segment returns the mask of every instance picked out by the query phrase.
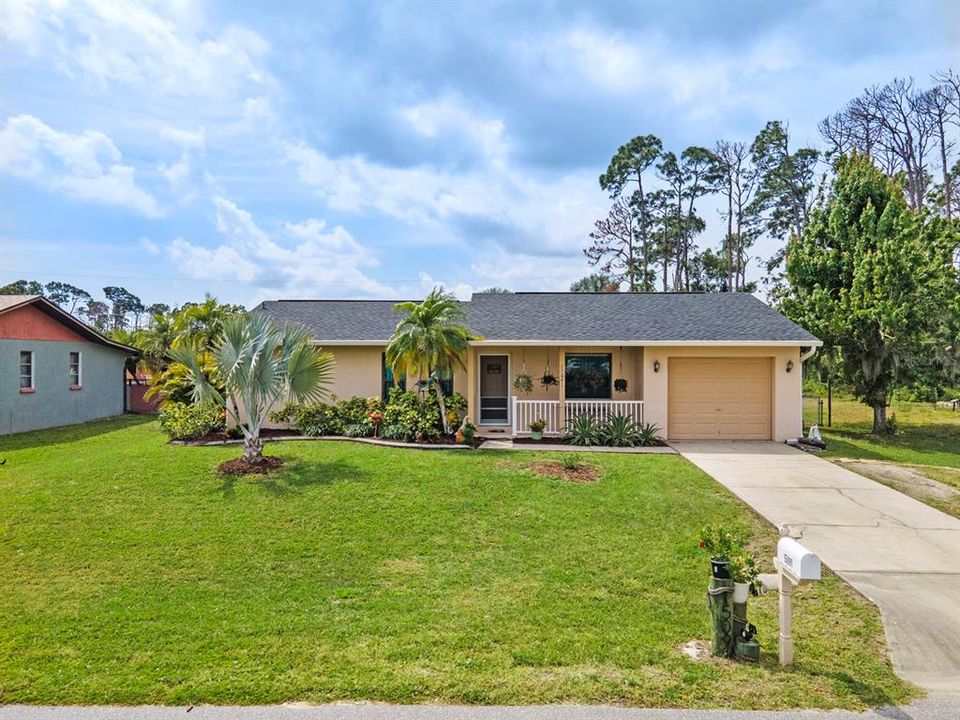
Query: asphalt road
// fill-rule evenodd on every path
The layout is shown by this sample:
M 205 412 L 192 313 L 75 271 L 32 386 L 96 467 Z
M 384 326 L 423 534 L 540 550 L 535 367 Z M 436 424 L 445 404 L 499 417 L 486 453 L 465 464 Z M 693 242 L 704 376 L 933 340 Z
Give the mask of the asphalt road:
M 114 706 L 60 707 L 12 705 L 0 706 L 0 720 L 360 720 L 820 720 L 957 720 L 960 716 L 960 698 L 932 698 L 901 708 L 881 708 L 863 713 L 828 711 L 790 711 L 786 712 L 619 708 L 607 706 L 581 706 L 567 705 L 510 707 L 361 704 L 246 706 L 157 707 L 153 706 L 118 707 Z

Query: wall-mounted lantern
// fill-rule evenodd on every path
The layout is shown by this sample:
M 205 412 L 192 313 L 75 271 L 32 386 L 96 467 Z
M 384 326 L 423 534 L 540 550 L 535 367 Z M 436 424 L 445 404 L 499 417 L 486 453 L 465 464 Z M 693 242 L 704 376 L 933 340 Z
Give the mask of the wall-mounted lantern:
M 786 372 L 789 373 L 793 370 L 794 366 L 794 364 L 792 360 L 788 360 L 786 364 Z
M 653 367 L 653 369 L 655 373 L 659 372 L 660 367 L 661 365 L 659 360 L 654 360 Z

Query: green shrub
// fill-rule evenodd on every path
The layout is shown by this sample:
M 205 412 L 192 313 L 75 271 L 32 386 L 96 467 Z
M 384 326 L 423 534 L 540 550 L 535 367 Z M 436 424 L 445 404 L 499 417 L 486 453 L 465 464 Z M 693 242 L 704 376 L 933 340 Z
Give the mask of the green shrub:
M 561 462 L 564 468 L 569 471 L 574 471 L 578 469 L 584 457 L 578 452 L 567 452 L 561 458 Z
M 567 441 L 574 445 L 587 446 L 600 444 L 602 439 L 600 426 L 594 416 L 589 414 L 582 414 L 575 417 L 567 426 Z
M 225 425 L 225 413 L 223 408 L 207 405 L 193 405 L 185 403 L 167 401 L 163 404 L 159 413 L 159 420 L 161 428 L 171 439 L 178 440 L 194 439 L 222 429 Z
M 646 423 L 638 426 L 637 433 L 638 445 L 642 447 L 653 446 L 662 446 L 666 444 L 664 440 L 660 434 L 661 430 L 656 424 L 650 423 Z
M 356 438 L 361 437 L 368 437 L 372 435 L 373 431 L 372 423 L 356 423 L 352 424 L 344 425 L 342 434 L 346 437 Z
M 380 437 L 385 440 L 408 442 L 412 440 L 413 436 L 407 428 L 399 424 L 383 424 L 380 429 Z
M 636 447 L 640 442 L 638 425 L 628 415 L 614 415 L 599 426 L 600 443 L 613 447 Z
M 272 422 L 286 424 L 294 428 L 302 435 L 309 436 L 338 435 L 342 433 L 343 425 L 337 415 L 336 407 L 323 403 L 316 403 L 307 405 L 289 404 L 280 410 L 269 413 L 269 418 Z

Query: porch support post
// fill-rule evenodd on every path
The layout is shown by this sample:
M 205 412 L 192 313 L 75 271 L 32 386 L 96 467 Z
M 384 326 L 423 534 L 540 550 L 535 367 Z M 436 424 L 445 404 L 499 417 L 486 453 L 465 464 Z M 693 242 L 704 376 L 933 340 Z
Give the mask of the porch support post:
M 467 410 L 467 415 L 475 425 L 479 425 L 479 415 L 477 369 L 477 349 L 471 345 L 467 350 L 466 367 L 467 391 L 466 397 L 468 405 Z
M 566 424 L 565 405 L 565 351 L 561 348 L 558 352 L 557 376 L 559 381 L 558 388 L 558 414 L 557 421 L 559 426 L 558 430 L 562 435 L 565 431 Z

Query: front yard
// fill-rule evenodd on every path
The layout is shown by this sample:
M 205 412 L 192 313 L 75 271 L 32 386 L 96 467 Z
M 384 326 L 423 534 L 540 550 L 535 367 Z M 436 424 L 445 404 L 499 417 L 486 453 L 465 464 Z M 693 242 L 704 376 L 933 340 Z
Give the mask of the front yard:
M 897 430 L 893 436 L 879 437 L 871 433 L 872 410 L 854 399 L 834 397 L 832 427 L 820 427 L 828 450 L 821 456 L 841 463 L 846 467 L 912 496 L 954 516 L 960 517 L 960 457 L 960 412 L 926 403 L 896 402 L 888 409 L 888 417 L 895 417 Z M 815 403 L 807 399 L 804 404 L 804 423 L 806 428 L 817 420 Z
M 751 600 L 751 620 L 759 627 L 764 657 L 759 667 L 722 661 L 695 663 L 677 651 L 686 641 L 710 638 L 704 595 L 709 565 L 695 544 L 701 526 L 724 518 L 752 529 L 763 558 L 771 556 L 775 533 L 680 456 L 588 455 L 601 474 L 597 483 L 579 484 L 534 475 L 528 468 L 534 454 L 393 449 L 340 442 L 294 442 L 267 446 L 289 463 L 273 476 L 226 479 L 211 469 L 239 452 L 237 447 L 196 448 L 168 446 L 154 423 L 131 417 L 0 439 L 0 592 L 0 703 L 261 703 L 346 700 L 515 704 L 571 702 L 683 707 L 861 707 L 903 701 L 914 692 L 891 671 L 877 611 L 832 575 L 799 591 L 795 604 L 796 666 L 785 670 L 776 665 L 776 594 Z

